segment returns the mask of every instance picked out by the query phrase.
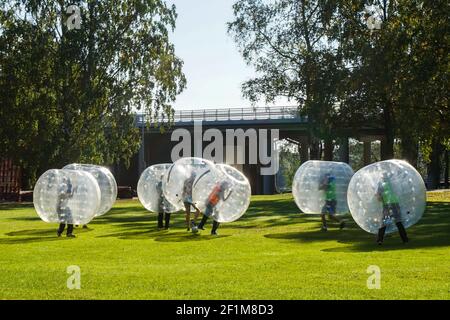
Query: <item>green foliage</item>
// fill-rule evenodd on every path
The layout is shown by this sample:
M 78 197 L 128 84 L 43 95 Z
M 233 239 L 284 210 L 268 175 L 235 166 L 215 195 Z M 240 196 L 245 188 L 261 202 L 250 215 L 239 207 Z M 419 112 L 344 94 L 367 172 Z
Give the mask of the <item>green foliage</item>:
M 150 120 L 161 115 L 170 117 L 173 112 L 171 105 L 177 95 L 185 86 L 185 79 L 181 70 L 182 62 L 175 54 L 173 45 L 169 42 L 168 34 L 175 26 L 176 13 L 174 6 L 168 7 L 163 0 L 140 1 L 130 0 L 112 0 L 99 2 L 90 0 L 66 1 L 18 1 L 10 0 L 0 4 L 0 97 L 2 104 L 0 111 L 0 147 L 3 155 L 17 160 L 31 176 L 50 167 L 59 167 L 69 162 L 81 161 L 103 164 L 111 164 L 121 160 L 127 162 L 139 147 L 139 131 L 134 127 L 134 110 L 146 110 L 150 115 Z M 71 15 L 66 13 L 68 5 L 77 5 L 81 10 L 81 29 L 69 29 L 66 24 Z
M 276 177 L 277 181 L 276 182 L 277 188 L 279 192 L 283 192 L 290 191 L 291 189 L 293 179 L 297 170 L 301 164 L 300 158 L 298 150 L 298 146 L 295 145 L 286 141 L 282 141 L 284 142 L 279 146 L 279 172 Z
M 313 135 L 325 139 L 353 133 L 361 127 L 384 128 L 385 142 L 382 154 L 385 159 L 395 156 L 395 139 L 402 141 L 402 156 L 417 162 L 417 148 L 419 144 L 426 160 L 429 156 L 433 141 L 448 141 L 450 134 L 450 112 L 448 104 L 450 42 L 448 24 L 449 1 L 389 0 L 363 1 L 355 0 L 317 1 L 295 0 L 237 0 L 234 5 L 234 20 L 229 24 L 229 28 L 246 62 L 255 67 L 258 76 L 243 84 L 243 95 L 254 101 L 263 98 L 269 102 L 278 97 L 286 97 L 296 102 L 301 112 L 308 115 Z M 370 30 L 366 24 L 366 20 L 370 14 L 363 14 L 367 4 L 376 4 L 381 10 L 382 23 L 380 30 Z M 350 132 L 342 132 L 342 128 L 349 128 Z
M 244 96 L 253 101 L 264 99 L 268 102 L 273 101 L 278 97 L 285 97 L 292 101 L 296 102 L 301 113 L 308 116 L 311 133 L 315 136 L 322 138 L 331 137 L 331 130 L 339 130 L 335 120 L 339 112 L 335 107 L 337 95 L 337 88 L 335 84 L 341 80 L 345 73 L 343 62 L 333 43 L 328 41 L 329 36 L 335 27 L 333 17 L 335 10 L 335 1 L 284 1 L 240 0 L 233 5 L 235 20 L 228 24 L 229 32 L 233 35 L 245 61 L 253 66 L 259 76 L 244 83 L 242 87 Z

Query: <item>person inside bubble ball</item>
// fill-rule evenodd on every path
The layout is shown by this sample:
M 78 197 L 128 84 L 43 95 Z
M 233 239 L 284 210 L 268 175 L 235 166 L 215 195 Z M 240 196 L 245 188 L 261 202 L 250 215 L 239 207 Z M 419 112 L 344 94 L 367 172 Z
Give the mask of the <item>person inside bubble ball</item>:
M 204 230 L 204 226 L 208 219 L 214 211 L 215 208 L 220 201 L 226 201 L 232 193 L 232 190 L 229 190 L 230 185 L 227 181 L 223 181 L 216 184 L 213 188 L 207 199 L 206 204 L 206 208 L 201 221 L 198 226 L 198 229 Z M 217 230 L 220 224 L 220 223 L 214 220 L 211 232 L 211 235 L 217 235 Z M 228 190 L 228 194 L 226 194 Z
M 392 223 L 392 219 L 394 219 L 399 232 L 401 238 L 404 243 L 407 243 L 409 240 L 405 229 L 401 220 L 401 212 L 399 203 L 399 199 L 393 190 L 390 179 L 387 173 L 383 173 L 381 180 L 378 185 L 376 194 L 377 198 L 383 205 L 383 209 L 382 213 L 383 217 L 382 222 L 382 226 L 379 228 L 377 242 L 380 246 L 383 243 L 385 232 L 388 225 Z
M 185 220 L 186 218 L 187 231 L 190 231 L 191 224 L 195 226 L 195 222 L 197 218 L 200 214 L 200 211 L 193 202 L 192 195 L 194 182 L 196 178 L 196 173 L 192 171 L 189 177 L 185 180 L 183 184 L 182 195 L 183 203 L 185 207 L 185 214 L 186 212 Z M 191 211 L 191 207 L 194 208 L 195 212 L 194 219 L 191 223 L 190 218 Z
M 76 237 L 73 234 L 73 227 L 72 214 L 71 210 L 68 206 L 68 200 L 73 197 L 74 191 L 70 178 L 63 177 L 60 185 L 58 189 L 57 203 L 56 210 L 58 217 L 60 221 L 65 221 L 60 223 L 57 233 L 58 237 L 60 237 L 64 230 L 67 222 L 67 230 L 66 237 Z
M 170 216 L 171 216 L 170 212 L 165 212 L 168 207 L 168 203 L 164 195 L 162 187 L 163 182 L 163 176 L 162 174 L 156 186 L 158 206 L 158 229 L 163 229 L 163 228 L 167 230 L 169 229 L 170 221 Z M 163 223 L 164 220 L 164 225 Z
M 327 173 L 321 180 L 319 184 L 319 190 L 325 190 L 325 203 L 321 211 L 322 227 L 322 231 L 327 231 L 327 224 L 325 215 L 328 213 L 329 218 L 339 223 L 340 225 L 340 229 L 343 229 L 346 223 L 335 216 L 336 210 L 337 201 L 336 192 L 336 179 L 331 173 Z

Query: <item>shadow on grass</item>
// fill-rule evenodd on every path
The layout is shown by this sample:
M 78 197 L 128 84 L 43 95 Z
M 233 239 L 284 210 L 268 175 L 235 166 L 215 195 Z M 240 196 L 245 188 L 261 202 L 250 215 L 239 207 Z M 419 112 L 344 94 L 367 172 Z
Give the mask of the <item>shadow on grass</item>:
M 97 238 L 112 238 L 110 237 L 121 239 L 151 239 L 165 234 L 169 232 L 168 230 L 160 230 L 156 229 L 152 230 L 148 230 L 148 224 L 145 231 L 136 231 L 120 232 L 109 234 L 97 236 Z
M 14 237 L 15 236 L 53 236 L 57 237 L 56 236 L 57 227 L 50 229 L 43 229 L 25 230 L 10 232 L 5 234 L 5 235 Z M 91 229 L 78 227 L 80 228 L 74 228 L 74 234 L 83 233 L 88 232 L 93 230 Z
M 71 240 L 75 238 L 67 238 L 65 235 L 59 238 L 55 235 L 54 237 L 27 237 L 7 238 L 0 238 L 0 244 L 12 245 L 34 243 L 43 242 L 60 241 Z
M 164 236 L 157 237 L 153 240 L 163 242 L 183 242 L 202 241 L 206 241 L 213 240 L 221 238 L 229 237 L 231 235 L 220 235 L 214 236 L 210 235 L 206 235 L 187 233 L 185 234 L 176 233 L 172 234 L 168 234 Z
M 195 234 L 189 232 L 181 233 L 180 232 L 172 233 L 168 230 L 160 230 L 156 229 L 156 223 L 153 229 L 149 229 L 148 224 L 143 226 L 146 230 L 130 231 L 120 232 L 97 236 L 97 238 L 111 238 L 111 237 L 124 240 L 152 240 L 162 242 L 180 242 L 197 241 L 201 241 L 212 240 L 218 238 L 225 237 L 227 236 L 219 236 L 201 235 L 201 233 Z M 179 227 L 183 230 L 184 225 Z M 203 233 L 209 232 L 207 229 Z
M 16 217 L 8 218 L 8 220 L 25 221 L 40 221 L 41 219 L 37 216 L 32 216 L 34 217 L 28 216 L 26 217 Z
M 403 244 L 399 236 L 395 233 L 387 235 L 384 243 L 381 247 L 375 243 L 375 236 L 367 233 L 361 229 L 353 222 L 348 224 L 348 227 L 343 230 L 333 229 L 330 228 L 326 233 L 320 230 L 309 232 L 295 232 L 272 234 L 265 235 L 266 238 L 284 240 L 289 240 L 302 242 L 327 241 L 336 241 L 343 244 L 348 244 L 348 246 L 323 249 L 322 252 L 348 252 L 348 253 L 377 251 L 413 249 L 435 247 L 443 247 L 450 246 L 450 203 L 430 202 L 427 206 L 427 210 L 422 219 L 415 225 L 408 229 L 409 243 Z
M 10 238 L 0 238 L 0 244 L 9 244 L 13 245 L 18 244 L 23 244 L 40 242 L 59 241 L 72 239 L 66 237 L 65 231 L 61 237 L 57 237 L 56 233 L 57 231 L 57 227 L 49 229 L 45 229 L 23 230 L 11 232 L 4 234 Z M 78 227 L 80 228 L 74 228 L 74 233 L 75 235 L 92 231 L 92 229 Z

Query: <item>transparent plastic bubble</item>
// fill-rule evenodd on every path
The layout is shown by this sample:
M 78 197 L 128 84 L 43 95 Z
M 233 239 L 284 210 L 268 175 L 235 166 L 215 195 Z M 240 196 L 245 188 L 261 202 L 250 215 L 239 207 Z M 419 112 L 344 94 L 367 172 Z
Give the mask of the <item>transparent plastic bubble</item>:
M 247 178 L 238 170 L 226 164 L 216 164 L 217 176 L 212 176 L 204 175 L 197 180 L 193 192 L 194 198 L 201 199 L 197 206 L 205 215 L 212 216 L 214 220 L 221 223 L 234 221 L 240 218 L 247 210 L 250 202 L 251 192 L 250 184 Z
M 168 163 L 166 164 L 157 164 L 149 167 L 143 171 L 138 182 L 137 189 L 138 198 L 144 207 L 148 210 L 155 213 L 164 212 L 169 212 L 169 213 L 178 211 L 182 209 L 181 204 L 177 207 L 173 205 L 164 197 L 163 188 L 163 182 L 165 175 L 172 164 Z
M 105 167 L 96 165 L 88 164 L 78 164 L 75 163 L 66 165 L 63 169 L 78 170 L 85 171 L 91 173 L 96 180 L 99 186 L 101 194 L 100 205 L 99 209 L 95 216 L 100 216 L 106 213 L 111 209 L 115 202 L 117 197 L 117 184 L 115 179 L 113 175 L 109 169 Z
M 426 204 L 426 191 L 424 181 L 418 172 L 409 164 L 402 160 L 388 160 L 372 164 L 365 167 L 356 172 L 350 182 L 348 192 L 348 204 L 353 218 L 358 225 L 363 229 L 368 232 L 376 234 L 381 226 L 386 226 L 386 232 L 390 233 L 397 230 L 395 223 L 401 221 L 405 228 L 409 227 L 419 221 L 423 214 Z
M 35 209 L 42 220 L 46 222 L 77 224 L 87 224 L 93 219 L 100 205 L 100 190 L 98 184 L 93 176 L 89 172 L 76 170 L 53 169 L 45 172 L 38 180 L 35 186 L 33 194 L 33 201 Z
M 345 214 L 349 212 L 347 201 L 347 190 L 349 182 L 353 174 L 353 170 L 348 164 L 341 162 L 311 160 L 302 164 L 298 169 L 294 177 L 292 187 L 292 191 L 296 204 L 302 212 L 309 214 L 314 214 L 321 213 L 327 199 L 335 198 L 336 204 L 336 214 Z M 335 190 L 330 188 L 334 184 Z
M 194 157 L 188 157 L 177 160 L 167 171 L 163 184 L 163 190 L 165 198 L 176 208 L 184 208 L 184 202 L 193 203 L 191 204 L 199 205 L 203 203 L 208 195 L 209 188 L 213 186 L 217 181 L 218 177 L 218 173 L 214 163 L 208 160 Z M 196 194 L 193 193 L 196 183 L 196 182 L 200 177 L 204 182 L 205 190 L 196 189 Z

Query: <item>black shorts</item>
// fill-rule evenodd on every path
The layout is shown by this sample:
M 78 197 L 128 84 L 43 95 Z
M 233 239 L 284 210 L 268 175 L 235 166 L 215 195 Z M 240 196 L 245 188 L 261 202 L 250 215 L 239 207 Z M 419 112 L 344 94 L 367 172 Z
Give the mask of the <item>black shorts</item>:
M 327 214 L 334 215 L 336 212 L 336 207 L 337 201 L 335 200 L 326 200 L 325 204 L 322 208 L 322 209 L 321 213 L 324 214 L 329 213 Z

